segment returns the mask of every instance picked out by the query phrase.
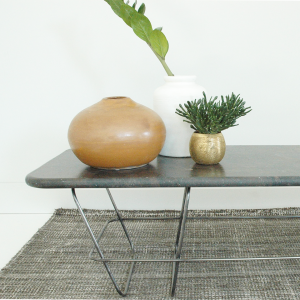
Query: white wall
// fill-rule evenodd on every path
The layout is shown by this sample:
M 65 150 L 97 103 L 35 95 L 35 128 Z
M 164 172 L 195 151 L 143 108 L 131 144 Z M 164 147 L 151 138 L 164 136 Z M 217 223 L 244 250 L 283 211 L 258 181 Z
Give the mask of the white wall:
M 28 187 L 24 182 L 25 175 L 68 148 L 67 135 L 68 126 L 74 116 L 81 110 L 107 96 L 126 95 L 138 102 L 151 108 L 153 91 L 163 83 L 164 71 L 154 55 L 143 41 L 139 39 L 125 23 L 115 15 L 106 2 L 101 0 L 0 0 L 0 97 L 1 101 L 0 120 L 0 166 L 0 213 L 49 213 L 59 207 L 74 207 L 69 190 L 41 190 Z M 170 45 L 166 60 L 175 75 L 197 75 L 197 82 L 206 88 L 208 95 L 224 95 L 232 92 L 239 93 L 254 110 L 239 121 L 240 126 L 225 131 L 224 135 L 228 145 L 300 145 L 300 124 L 299 119 L 300 101 L 300 2 L 247 1 L 152 0 L 146 2 L 146 14 L 155 28 L 161 25 Z M 300 188 L 281 188 L 211 189 L 193 191 L 195 196 L 190 208 L 224 208 L 297 206 Z M 165 209 L 180 208 L 181 191 L 170 189 L 163 192 L 158 188 L 145 193 L 141 190 L 114 190 L 117 200 L 121 197 L 120 208 L 129 209 Z M 91 201 L 87 190 L 80 191 L 84 207 L 111 208 L 104 191 L 91 191 Z M 103 202 L 95 200 L 103 196 Z

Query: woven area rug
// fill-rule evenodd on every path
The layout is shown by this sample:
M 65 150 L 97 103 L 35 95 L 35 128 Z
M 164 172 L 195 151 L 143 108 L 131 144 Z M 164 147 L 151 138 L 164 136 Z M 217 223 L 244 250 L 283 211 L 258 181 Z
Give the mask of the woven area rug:
M 0 273 L 0 298 L 51 299 L 122 299 L 115 290 L 102 264 L 88 258 L 92 243 L 81 218 L 76 210 L 59 209 L 20 251 Z M 169 297 L 171 281 L 171 263 L 164 262 L 136 263 L 127 299 L 231 299 L 283 299 L 287 300 L 300 299 L 300 259 L 287 259 L 285 260 L 231 261 L 181 263 L 175 297 Z M 188 220 L 186 228 L 182 257 L 201 257 L 205 258 L 226 257 L 300 256 L 300 219 L 258 219 Z M 127 221 L 126 225 L 134 243 L 139 258 L 172 258 L 177 225 L 175 219 L 165 221 Z M 105 256 L 112 258 L 130 258 L 129 246 L 119 223 L 115 222 L 109 225 L 101 241 Z M 249 210 L 189 211 L 189 216 L 212 215 L 300 215 L 300 208 L 288 208 L 287 209 Z M 94 232 L 99 233 L 106 220 L 116 216 L 113 211 L 84 210 Z M 122 211 L 123 217 L 160 216 L 179 216 L 179 211 Z M 129 263 L 109 263 L 120 286 L 124 287 L 129 267 Z

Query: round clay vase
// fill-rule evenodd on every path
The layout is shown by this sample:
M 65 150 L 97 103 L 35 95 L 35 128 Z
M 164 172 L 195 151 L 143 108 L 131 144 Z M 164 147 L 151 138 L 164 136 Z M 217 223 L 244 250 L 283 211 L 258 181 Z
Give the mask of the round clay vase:
M 69 143 L 72 150 L 79 160 L 92 167 L 110 169 L 121 169 L 132 168 L 142 166 L 152 161 L 158 155 L 162 148 L 165 140 L 166 134 L 164 123 L 157 113 L 127 97 L 108 97 L 80 112 L 72 121 L 69 128 L 68 135 Z
M 202 134 L 194 131 L 190 140 L 189 147 L 191 156 L 194 161 L 199 164 L 208 165 L 216 164 L 220 162 L 223 158 L 225 154 L 226 146 L 224 138 L 222 133 L 212 134 Z

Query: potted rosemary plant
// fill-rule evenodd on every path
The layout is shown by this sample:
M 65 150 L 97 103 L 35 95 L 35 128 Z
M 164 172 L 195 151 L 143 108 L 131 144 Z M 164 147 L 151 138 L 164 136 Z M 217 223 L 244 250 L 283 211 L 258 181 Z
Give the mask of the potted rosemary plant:
M 191 128 L 195 131 L 190 139 L 189 148 L 192 159 L 197 163 L 207 165 L 219 163 L 223 158 L 225 154 L 226 145 L 223 135 L 221 131 L 231 127 L 237 126 L 236 120 L 242 116 L 244 116 L 251 111 L 251 107 L 245 107 L 245 102 L 241 99 L 239 95 L 232 94 L 225 97 L 221 96 L 221 101 L 216 101 L 217 97 L 207 100 L 205 92 L 200 100 L 188 101 L 183 105 L 179 105 L 180 109 L 176 109 L 176 114 L 185 118 L 183 121 L 189 123 Z

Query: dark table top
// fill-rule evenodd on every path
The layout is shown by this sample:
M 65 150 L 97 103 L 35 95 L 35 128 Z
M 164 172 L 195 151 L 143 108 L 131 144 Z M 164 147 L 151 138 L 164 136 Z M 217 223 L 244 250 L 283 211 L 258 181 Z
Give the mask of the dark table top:
M 300 186 L 300 146 L 227 146 L 225 157 L 219 164 L 210 166 L 198 165 L 190 158 L 175 158 L 159 156 L 148 165 L 136 169 L 126 170 L 103 170 L 97 169 L 87 166 L 78 160 L 71 150 L 67 150 L 47 163 L 26 176 L 26 183 L 32 187 L 45 188 L 104 188 L 108 187 L 112 188 L 153 187 L 230 187 L 249 186 Z

